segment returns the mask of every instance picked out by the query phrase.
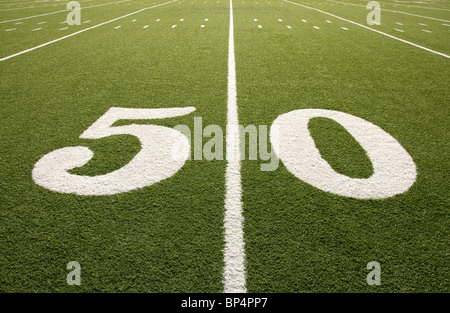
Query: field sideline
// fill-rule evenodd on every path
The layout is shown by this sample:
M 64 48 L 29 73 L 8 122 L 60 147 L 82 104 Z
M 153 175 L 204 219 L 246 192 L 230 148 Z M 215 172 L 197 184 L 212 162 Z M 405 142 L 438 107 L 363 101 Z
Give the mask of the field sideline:
M 449 244 L 449 122 L 450 2 L 446 0 L 406 1 L 380 0 L 381 25 L 367 25 L 367 0 L 81 0 L 80 26 L 67 24 L 67 1 L 0 0 L 0 93 L 2 125 L 0 133 L 0 292 L 142 292 L 193 293 L 230 292 L 269 293 L 364 292 L 449 292 Z M 69 285 L 67 264 L 73 260 L 81 265 L 81 285 Z M 368 285 L 369 262 L 381 264 L 381 283 Z M 235 131 L 239 125 L 246 127 L 244 136 Z

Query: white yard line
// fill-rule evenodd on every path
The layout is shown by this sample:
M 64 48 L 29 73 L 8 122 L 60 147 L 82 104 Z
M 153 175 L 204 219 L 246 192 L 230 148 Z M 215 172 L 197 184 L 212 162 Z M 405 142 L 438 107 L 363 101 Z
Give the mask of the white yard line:
M 64 12 L 66 13 L 70 11 L 66 10 L 61 10 L 59 11 L 51 12 L 42 14 L 25 17 L 14 19 L 4 21 L 0 21 L 0 24 L 3 23 L 18 21 L 28 19 L 44 16 L 60 13 Z M 103 4 L 95 5 L 88 7 L 82 8 L 83 10 L 85 9 L 92 8 L 109 5 L 111 4 L 115 4 L 123 2 L 132 1 L 130 0 L 120 0 L 122 1 L 107 3 Z
M 23 54 L 46 46 L 51 44 L 79 34 L 87 31 L 113 22 L 132 15 L 137 14 L 146 10 L 169 4 L 175 2 L 179 1 L 177 0 L 171 0 L 171 1 L 160 4 L 145 8 L 139 10 L 119 17 L 110 20 L 84 29 L 70 34 L 56 39 L 42 44 L 22 51 L 2 58 L 0 58 L 0 61 L 4 61 L 9 59 Z
M 312 10 L 331 16 L 336 18 L 350 23 L 361 27 L 388 37 L 402 42 L 416 47 L 435 54 L 448 58 L 450 58 L 450 56 L 446 54 L 433 50 L 417 44 L 411 42 L 397 37 L 383 32 L 369 27 L 353 21 L 338 16 L 318 9 L 301 4 L 293 2 L 286 0 L 281 0 L 283 1 L 291 4 L 296 5 Z
M 234 35 L 233 12 L 232 0 L 230 0 L 229 46 L 228 51 L 228 92 L 226 142 L 226 155 L 227 159 L 226 178 L 225 210 L 224 225 L 225 230 L 224 269 L 224 293 L 242 293 L 246 292 L 245 252 L 244 247 L 243 225 L 242 204 L 241 195 L 242 191 L 241 180 L 241 164 L 239 154 L 239 141 L 237 99 L 236 74 L 234 42 Z
M 401 11 L 392 10 L 381 8 L 382 11 L 384 11 L 402 14 L 423 18 L 439 21 L 446 22 L 450 22 L 449 20 L 440 19 L 426 16 L 409 13 Z M 345 2 L 338 1 L 334 0 L 325 0 L 331 2 L 332 2 L 349 5 L 360 7 L 366 7 L 365 5 L 361 5 Z

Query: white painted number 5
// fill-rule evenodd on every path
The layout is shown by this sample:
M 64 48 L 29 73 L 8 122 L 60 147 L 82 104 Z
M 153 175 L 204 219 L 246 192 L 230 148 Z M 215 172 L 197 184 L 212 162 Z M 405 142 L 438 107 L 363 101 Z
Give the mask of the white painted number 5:
M 50 190 L 63 193 L 71 193 L 81 195 L 110 195 L 138 189 L 154 184 L 175 174 L 184 164 L 190 154 L 190 147 L 188 138 L 180 132 L 171 128 L 155 125 L 140 125 L 134 124 L 123 126 L 112 126 L 117 120 L 138 120 L 167 118 L 186 115 L 194 111 L 194 107 L 175 108 L 141 109 L 112 107 L 82 134 L 79 138 L 92 139 L 97 139 L 113 135 L 126 134 L 135 136 L 140 140 L 141 150 L 130 162 L 121 168 L 108 174 L 96 176 L 84 176 L 67 173 L 72 169 L 83 166 L 92 159 L 93 153 L 89 148 L 81 146 L 67 147 L 55 150 L 45 155 L 36 163 L 32 173 L 32 177 L 35 183 Z M 172 145 L 180 145 L 184 154 L 173 157 Z

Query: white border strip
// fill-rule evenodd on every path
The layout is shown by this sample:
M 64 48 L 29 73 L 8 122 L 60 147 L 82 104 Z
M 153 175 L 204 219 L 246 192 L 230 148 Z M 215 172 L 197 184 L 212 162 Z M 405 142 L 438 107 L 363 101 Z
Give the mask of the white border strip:
M 446 22 L 450 22 L 449 20 L 442 19 L 431 17 L 421 15 L 399 11 L 381 8 L 382 11 L 384 11 L 396 13 L 403 14 L 411 16 L 429 19 L 439 21 Z M 366 6 L 356 4 L 345 2 L 338 1 L 334 0 L 328 0 L 326 1 L 349 5 L 360 7 L 364 7 L 365 8 Z
M 62 40 L 79 34 L 84 32 L 104 25 L 121 19 L 130 16 L 144 11 L 150 9 L 154 8 L 175 2 L 179 1 L 177 0 L 173 0 L 168 2 L 167 2 L 149 7 L 145 8 L 139 10 L 108 21 L 92 26 L 76 32 L 70 34 L 59 38 L 45 43 L 34 47 L 29 49 L 24 50 L 20 52 L 1 58 L 0 61 L 4 61 L 9 59 L 23 54 L 43 47 Z
M 243 222 L 241 192 L 242 193 L 240 168 L 241 164 L 239 156 L 239 142 L 238 121 L 237 98 L 236 75 L 234 41 L 234 34 L 233 13 L 232 0 L 230 0 L 230 14 L 229 37 L 228 60 L 228 89 L 226 147 L 227 164 L 226 175 L 225 214 L 224 220 L 225 236 L 224 263 L 225 261 L 224 276 L 224 293 L 246 293 L 246 288 L 245 255 L 243 229 Z
M 383 35 L 388 37 L 402 42 L 416 47 L 435 54 L 448 58 L 450 58 L 450 56 L 446 54 L 433 50 L 417 44 L 411 42 L 397 37 L 383 32 L 366 26 L 358 23 L 338 16 L 321 10 L 286 0 L 282 0 L 282 1 L 303 7 L 308 9 L 317 11 L 321 13 L 325 14 L 350 23 L 364 28 Z

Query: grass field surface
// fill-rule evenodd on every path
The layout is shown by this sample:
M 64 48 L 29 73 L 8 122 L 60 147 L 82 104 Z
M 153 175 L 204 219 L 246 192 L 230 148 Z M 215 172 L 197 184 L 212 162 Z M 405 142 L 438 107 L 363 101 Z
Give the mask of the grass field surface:
M 67 1 L 0 0 L 0 119 L 0 292 L 217 292 L 230 291 L 298 293 L 305 292 L 449 292 L 449 143 L 450 1 L 381 1 L 381 25 L 367 25 L 367 0 L 328 0 L 172 0 L 103 0 L 81 1 L 81 25 L 67 25 Z M 281 154 L 278 168 L 267 172 L 260 169 L 268 160 L 248 158 L 234 163 L 225 157 L 212 160 L 195 158 L 195 146 L 205 147 L 213 136 L 192 137 L 199 117 L 203 128 L 214 124 L 223 130 L 218 141 L 224 151 L 230 149 L 229 127 L 233 121 L 233 102 L 238 124 L 270 127 L 280 120 L 282 135 L 294 152 L 298 123 L 286 124 L 292 112 L 304 113 L 307 108 L 320 115 L 307 121 L 307 131 L 321 157 L 336 175 L 322 176 L 314 164 L 301 180 L 296 173 L 306 156 Z M 371 197 L 347 196 L 325 190 L 320 181 L 334 183 L 333 177 L 346 177 L 354 185 L 368 180 L 380 172 L 373 155 L 391 160 L 393 182 L 381 182 L 386 190 L 405 184 L 405 189 L 390 196 Z M 146 146 L 136 132 L 144 131 L 147 137 L 170 143 L 170 131 L 183 124 L 192 131 L 190 158 L 178 165 L 163 156 L 170 144 L 158 144 L 154 157 L 131 167 Z M 370 124 L 394 140 L 382 153 L 368 149 L 373 141 L 364 126 Z M 381 285 L 368 285 L 366 265 L 373 260 L 381 265 Z M 93 157 L 66 169 L 64 164 L 83 158 L 79 148 L 70 150 L 61 157 L 52 152 L 69 147 L 88 147 L 93 153 Z M 67 285 L 68 262 L 77 261 L 81 266 L 81 285 Z M 142 187 L 128 187 L 147 179 L 145 169 L 157 173 L 173 172 Z M 366 145 L 341 122 L 346 118 L 369 136 Z M 125 191 L 105 195 L 94 190 L 106 190 L 114 172 L 117 186 Z M 321 115 L 326 110 L 346 113 L 341 121 Z M 111 108 L 122 108 L 106 127 L 100 118 L 112 116 Z M 125 109 L 167 109 L 194 108 L 189 113 L 173 110 L 134 111 Z M 415 174 L 410 186 L 403 179 L 410 168 Z M 413 161 L 392 152 L 398 148 Z M 88 195 L 75 192 L 81 188 L 93 191 Z M 232 101 L 233 82 L 236 87 L 236 102 Z M 42 161 L 48 155 L 55 156 L 41 167 Z M 239 144 L 249 147 L 249 135 Z M 335 184 L 333 188 L 344 190 L 347 185 Z M 268 150 L 275 151 L 273 138 Z M 128 173 L 116 172 L 128 166 Z

